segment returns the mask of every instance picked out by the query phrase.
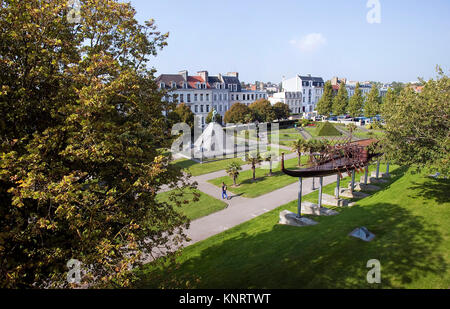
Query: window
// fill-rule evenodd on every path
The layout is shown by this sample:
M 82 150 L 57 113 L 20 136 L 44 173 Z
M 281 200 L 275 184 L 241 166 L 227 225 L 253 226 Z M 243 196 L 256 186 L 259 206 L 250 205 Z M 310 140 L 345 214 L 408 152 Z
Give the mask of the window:
M 198 113 L 198 105 L 195 105 L 195 113 Z
M 219 111 L 222 112 L 222 105 L 219 105 Z
M 162 82 L 160 84 L 160 89 L 165 88 L 165 84 L 166 83 Z
M 174 82 L 171 83 L 171 88 L 174 89 L 176 88 L 176 83 Z
M 231 98 L 231 100 L 234 100 L 234 95 L 232 93 Z
M 239 95 L 236 95 L 236 100 L 239 100 Z
M 201 86 L 200 83 L 197 82 L 196 84 L 196 88 L 199 89 L 200 89 Z
M 209 101 L 209 94 L 206 94 L 206 101 Z
M 200 94 L 200 100 L 202 103 L 203 99 L 203 94 Z
M 180 94 L 180 102 L 184 102 L 184 94 Z
M 196 94 L 194 94 L 194 101 L 195 103 L 198 99 L 198 95 Z
M 224 99 L 226 102 L 227 98 L 227 94 L 224 94 Z
M 234 91 L 237 91 L 237 84 L 232 85 L 234 86 Z
M 214 94 L 213 99 L 215 101 L 217 101 L 217 94 Z
M 209 107 L 211 106 L 207 105 L 206 106 L 206 112 L 209 113 Z
M 187 94 L 187 103 L 190 103 L 191 101 L 191 94 Z
M 203 105 L 200 105 L 200 112 L 203 113 L 204 111 Z
M 219 94 L 219 101 L 222 101 L 222 94 Z

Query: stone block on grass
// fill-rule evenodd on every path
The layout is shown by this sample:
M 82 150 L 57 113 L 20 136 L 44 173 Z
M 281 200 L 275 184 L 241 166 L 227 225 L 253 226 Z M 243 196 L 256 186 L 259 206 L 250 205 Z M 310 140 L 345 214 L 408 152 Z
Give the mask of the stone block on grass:
M 291 212 L 287 210 L 283 210 L 285 211 L 280 212 L 280 217 L 279 224 L 286 225 L 301 227 L 305 226 L 309 226 L 318 224 L 319 223 L 309 218 L 301 217 L 299 218 L 296 213 Z

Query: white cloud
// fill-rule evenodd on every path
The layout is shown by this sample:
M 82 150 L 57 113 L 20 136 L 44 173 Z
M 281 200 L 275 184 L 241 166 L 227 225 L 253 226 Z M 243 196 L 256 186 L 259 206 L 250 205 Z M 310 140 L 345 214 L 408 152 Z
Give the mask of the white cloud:
M 327 41 L 325 37 L 320 33 L 311 33 L 303 37 L 298 41 L 294 39 L 293 39 L 288 42 L 292 45 L 296 46 L 303 52 L 313 52 L 317 50 L 321 47 L 325 45 L 326 45 Z

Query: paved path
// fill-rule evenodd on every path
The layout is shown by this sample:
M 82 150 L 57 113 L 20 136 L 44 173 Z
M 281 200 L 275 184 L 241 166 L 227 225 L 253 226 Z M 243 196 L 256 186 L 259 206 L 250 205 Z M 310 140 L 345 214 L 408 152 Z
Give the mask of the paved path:
M 240 197 L 232 199 L 233 203 L 230 203 L 228 208 L 193 221 L 192 221 L 189 229 L 187 233 L 191 241 L 184 245 L 190 245 L 210 237 L 256 217 L 287 203 L 298 199 L 299 184 L 297 182 L 264 195 L 252 199 Z M 303 180 L 303 196 L 312 192 L 312 179 L 308 178 Z M 325 186 L 336 181 L 336 176 L 324 177 L 323 184 Z M 200 191 L 213 189 L 208 186 L 216 187 L 209 184 L 199 183 Z M 316 188 L 319 182 L 316 179 Z

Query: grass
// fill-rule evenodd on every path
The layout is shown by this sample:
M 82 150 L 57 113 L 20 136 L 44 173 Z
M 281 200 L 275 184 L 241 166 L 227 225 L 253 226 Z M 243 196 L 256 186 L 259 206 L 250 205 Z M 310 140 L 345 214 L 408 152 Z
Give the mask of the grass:
M 218 200 L 198 190 L 194 189 L 184 189 L 182 197 L 177 197 L 177 201 L 178 200 L 184 201 L 185 200 L 189 202 L 177 208 L 179 211 L 191 220 L 194 220 L 201 217 L 205 216 L 223 209 L 227 207 L 226 203 L 220 200 Z M 166 202 L 173 205 L 176 203 L 170 200 L 170 196 L 173 191 L 168 191 L 157 195 L 157 200 L 160 202 Z M 193 202 L 194 195 L 193 191 L 199 194 L 199 199 L 197 202 Z M 177 188 L 178 193 L 182 193 Z
M 450 219 L 449 180 L 435 180 L 400 168 L 392 171 L 393 179 L 384 189 L 360 201 L 356 207 L 339 209 L 341 214 L 331 217 L 315 217 L 319 225 L 302 228 L 278 225 L 279 212 L 285 209 L 296 211 L 296 200 L 290 203 L 205 240 L 185 248 L 178 260 L 179 268 L 168 274 L 169 270 L 175 269 L 172 264 L 160 270 L 148 265 L 141 270 L 142 279 L 137 287 L 159 287 L 158 275 L 167 279 L 190 280 L 192 288 L 373 288 L 431 288 L 448 289 L 450 285 L 450 250 L 449 225 Z M 369 259 L 378 259 L 381 264 L 381 284 L 368 284 L 366 278 L 369 269 L 365 265 Z M 371 243 L 347 236 L 353 229 L 364 225 L 377 236 Z M 326 187 L 332 188 L 333 184 Z
M 297 179 L 284 174 L 281 170 L 281 164 L 278 167 L 273 169 L 273 176 L 265 176 L 269 173 L 269 169 L 257 168 L 256 171 L 256 181 L 252 180 L 253 171 L 251 170 L 242 171 L 239 176 L 237 182 L 240 186 L 236 187 L 232 187 L 233 183 L 229 176 L 220 177 L 207 181 L 217 186 L 221 187 L 223 181 L 227 186 L 229 191 L 235 194 L 250 198 L 254 198 L 281 188 L 293 183 L 297 181 Z M 285 161 L 286 168 L 296 168 L 298 160 L 296 157 Z M 302 156 L 302 163 L 306 163 L 307 159 L 307 156 Z
M 180 159 L 173 162 L 177 166 L 189 172 L 194 176 L 198 176 L 215 172 L 226 169 L 229 164 L 233 162 L 237 162 L 241 164 L 241 165 L 246 164 L 241 158 L 229 158 L 231 159 L 226 159 L 204 163 L 198 163 L 189 159 Z M 279 148 L 267 147 L 267 151 L 275 151 L 284 152 L 287 154 L 292 152 L 290 150 L 280 149 Z

